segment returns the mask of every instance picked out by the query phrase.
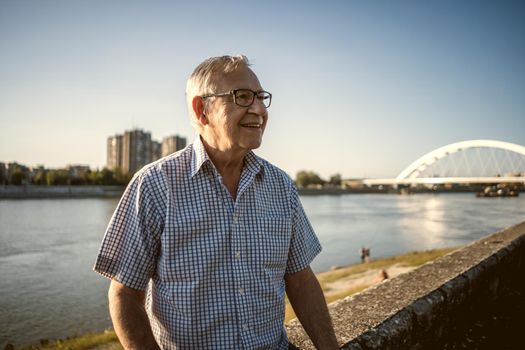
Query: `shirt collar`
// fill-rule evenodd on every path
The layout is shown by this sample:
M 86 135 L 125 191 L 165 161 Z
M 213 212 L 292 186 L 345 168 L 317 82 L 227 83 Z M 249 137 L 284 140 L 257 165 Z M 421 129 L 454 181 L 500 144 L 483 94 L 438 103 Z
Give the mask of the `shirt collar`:
M 198 135 L 195 139 L 193 143 L 193 154 L 191 164 L 190 173 L 190 177 L 195 176 L 201 169 L 204 165 L 208 163 L 215 169 L 215 167 L 211 161 L 201 140 L 200 135 Z M 259 173 L 264 173 L 263 163 L 259 157 L 255 155 L 253 151 L 251 151 L 245 156 L 244 163 L 244 169 L 253 174 L 256 175 Z
M 205 163 L 211 162 L 211 161 L 208 155 L 200 138 L 198 134 L 193 143 L 193 154 L 192 156 L 190 177 L 193 177 L 201 168 Z
M 254 175 L 256 175 L 260 173 L 262 174 L 264 173 L 264 169 L 263 164 L 260 158 L 252 151 L 250 151 L 246 156 L 244 160 L 244 169 L 253 174 Z

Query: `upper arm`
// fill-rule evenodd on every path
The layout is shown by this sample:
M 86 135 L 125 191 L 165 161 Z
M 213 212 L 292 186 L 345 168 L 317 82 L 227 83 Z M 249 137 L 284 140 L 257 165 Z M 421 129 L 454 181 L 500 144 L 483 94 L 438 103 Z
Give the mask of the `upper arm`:
M 316 281 L 315 275 L 309 265 L 307 267 L 300 271 L 293 273 L 287 273 L 284 278 L 287 291 L 291 289 L 299 289 L 307 285 L 311 282 L 315 280 Z
M 112 279 L 109 288 L 108 295 L 110 302 L 118 299 L 129 298 L 134 299 L 140 302 L 140 303 L 144 303 L 145 299 L 145 291 L 138 290 L 128 287 L 114 279 Z

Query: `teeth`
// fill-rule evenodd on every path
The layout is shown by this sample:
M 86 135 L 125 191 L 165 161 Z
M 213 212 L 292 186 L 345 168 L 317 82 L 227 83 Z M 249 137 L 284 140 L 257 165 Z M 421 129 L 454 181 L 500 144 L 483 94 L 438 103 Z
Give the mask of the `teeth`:
M 255 128 L 260 128 L 261 126 L 261 124 L 244 124 L 241 126 Z

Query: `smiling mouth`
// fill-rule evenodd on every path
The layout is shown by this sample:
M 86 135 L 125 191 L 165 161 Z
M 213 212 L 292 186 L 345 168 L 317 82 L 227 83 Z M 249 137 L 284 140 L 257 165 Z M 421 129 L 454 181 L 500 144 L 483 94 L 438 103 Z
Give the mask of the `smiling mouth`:
M 241 124 L 242 127 L 252 128 L 256 129 L 260 129 L 262 126 L 262 124 L 256 123 L 248 123 L 246 124 Z

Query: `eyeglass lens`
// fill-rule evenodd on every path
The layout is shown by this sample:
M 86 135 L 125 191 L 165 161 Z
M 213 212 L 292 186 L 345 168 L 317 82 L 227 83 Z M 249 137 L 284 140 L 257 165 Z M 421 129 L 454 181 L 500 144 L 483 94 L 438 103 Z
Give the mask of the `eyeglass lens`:
M 271 95 L 268 93 L 263 91 L 256 93 L 250 90 L 244 89 L 240 89 L 235 91 L 235 102 L 240 106 L 247 107 L 253 104 L 256 94 L 258 99 L 262 101 L 266 108 L 270 106 L 271 100 Z

